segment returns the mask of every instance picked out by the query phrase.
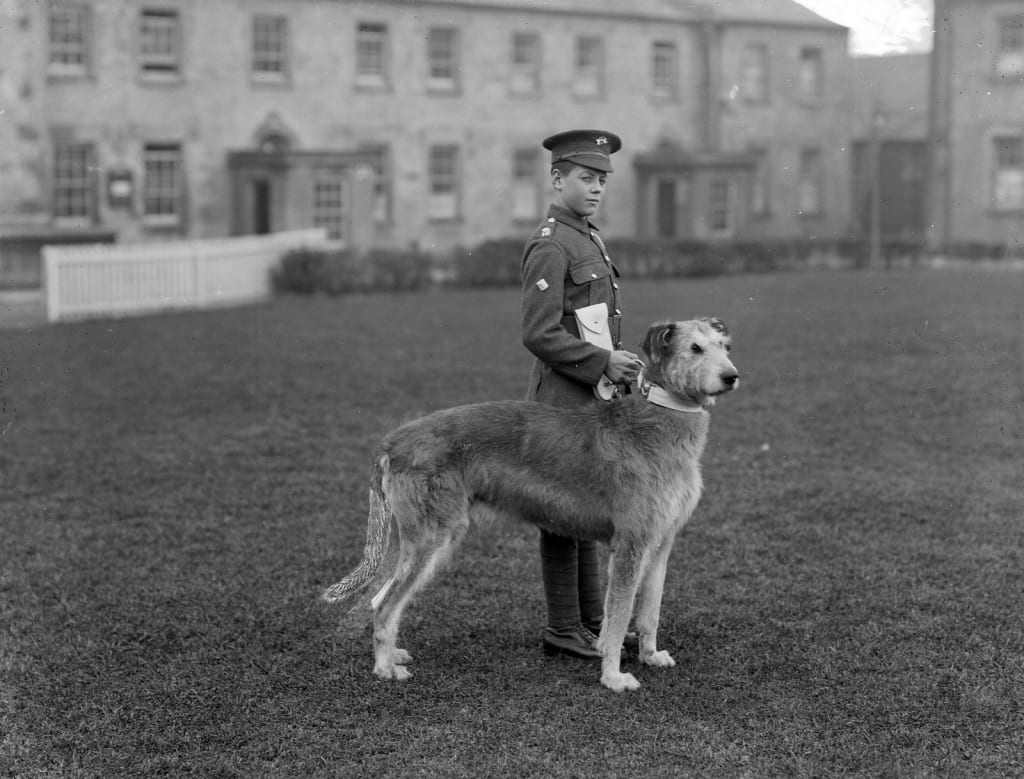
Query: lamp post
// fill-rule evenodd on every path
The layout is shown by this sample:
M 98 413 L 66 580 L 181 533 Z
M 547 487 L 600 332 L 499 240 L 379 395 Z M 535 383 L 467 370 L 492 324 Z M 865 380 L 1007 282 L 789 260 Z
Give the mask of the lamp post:
M 881 138 L 882 132 L 887 122 L 887 114 L 877 105 L 872 113 L 871 124 L 870 153 L 870 184 L 869 267 L 876 268 L 881 266 L 882 250 L 881 207 L 882 203 L 881 180 Z

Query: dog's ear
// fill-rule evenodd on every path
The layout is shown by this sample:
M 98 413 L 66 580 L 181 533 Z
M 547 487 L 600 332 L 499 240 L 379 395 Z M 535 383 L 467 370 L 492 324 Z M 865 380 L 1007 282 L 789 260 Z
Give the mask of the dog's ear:
M 715 330 L 725 336 L 729 336 L 729 332 L 724 322 L 720 319 L 716 317 L 701 317 L 701 321 L 706 323 Z
M 649 328 L 640 346 L 653 365 L 660 363 L 662 357 L 675 334 L 676 326 L 674 322 L 663 322 L 654 324 Z

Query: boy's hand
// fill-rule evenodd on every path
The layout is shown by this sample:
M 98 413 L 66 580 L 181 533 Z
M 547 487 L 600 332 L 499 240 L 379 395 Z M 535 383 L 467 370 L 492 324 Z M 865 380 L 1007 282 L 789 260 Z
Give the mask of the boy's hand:
M 622 350 L 611 351 L 605 374 L 614 384 L 630 384 L 637 378 L 639 371 L 643 364 L 636 354 Z

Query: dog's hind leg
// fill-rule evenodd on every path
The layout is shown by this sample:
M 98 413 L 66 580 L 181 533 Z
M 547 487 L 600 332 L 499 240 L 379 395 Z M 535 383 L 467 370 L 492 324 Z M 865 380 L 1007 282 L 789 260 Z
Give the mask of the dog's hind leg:
M 674 667 L 675 661 L 666 650 L 656 650 L 657 638 L 665 576 L 674 538 L 669 535 L 654 553 L 641 582 L 638 598 L 635 623 L 638 633 L 640 662 L 649 665 L 661 667 Z
M 622 643 L 628 628 L 642 572 L 646 564 L 646 554 L 642 547 L 632 544 L 613 547 L 609 560 L 608 583 L 605 600 L 605 612 L 597 648 L 603 654 L 601 684 L 616 692 L 639 689 L 640 684 L 632 674 L 620 672 Z
M 414 596 L 429 583 L 438 569 L 450 558 L 457 541 L 456 535 L 448 530 L 436 530 L 408 543 L 404 540 L 395 574 L 374 597 L 372 604 L 374 609 L 373 632 L 375 659 L 374 674 L 383 679 L 406 680 L 412 673 L 403 666 L 413 659 L 406 650 L 396 647 L 400 623 L 404 610 Z

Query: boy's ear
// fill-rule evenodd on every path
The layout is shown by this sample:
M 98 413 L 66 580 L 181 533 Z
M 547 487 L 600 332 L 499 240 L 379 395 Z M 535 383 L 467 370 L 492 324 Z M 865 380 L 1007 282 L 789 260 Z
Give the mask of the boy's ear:
M 556 168 L 553 168 L 551 174 L 552 186 L 557 189 L 562 185 L 562 174 L 560 170 Z

